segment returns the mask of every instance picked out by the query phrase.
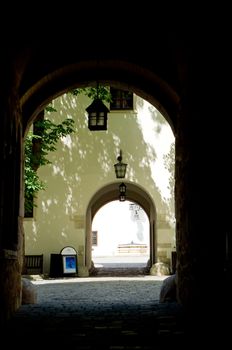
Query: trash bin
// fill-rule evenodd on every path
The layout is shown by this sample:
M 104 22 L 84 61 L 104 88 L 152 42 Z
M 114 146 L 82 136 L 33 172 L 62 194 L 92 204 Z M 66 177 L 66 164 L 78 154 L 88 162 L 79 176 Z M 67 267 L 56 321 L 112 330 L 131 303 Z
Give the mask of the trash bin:
M 49 276 L 53 278 L 60 277 L 64 276 L 63 275 L 62 259 L 62 255 L 60 254 L 51 254 L 50 257 L 50 272 Z
M 77 254 L 76 250 L 72 247 L 68 246 L 66 247 L 65 247 L 61 250 L 60 254 L 62 257 L 62 261 L 63 275 L 76 275 L 78 271 L 77 270 Z

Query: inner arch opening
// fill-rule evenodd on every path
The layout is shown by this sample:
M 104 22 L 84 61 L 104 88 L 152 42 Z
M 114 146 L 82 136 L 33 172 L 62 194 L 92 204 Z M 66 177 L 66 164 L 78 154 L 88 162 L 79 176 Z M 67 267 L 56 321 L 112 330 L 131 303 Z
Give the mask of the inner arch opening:
M 92 227 L 92 260 L 96 268 L 111 269 L 116 272 L 121 268 L 131 270 L 135 268 L 140 268 L 144 273 L 150 257 L 150 244 L 149 221 L 147 214 L 139 204 L 127 200 L 123 202 L 115 200 L 101 207 L 93 218 Z

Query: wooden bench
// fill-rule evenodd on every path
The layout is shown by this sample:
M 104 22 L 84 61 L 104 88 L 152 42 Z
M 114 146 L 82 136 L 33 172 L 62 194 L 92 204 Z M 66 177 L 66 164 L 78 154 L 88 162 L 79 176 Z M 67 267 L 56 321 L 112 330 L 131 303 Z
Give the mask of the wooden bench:
M 23 274 L 27 275 L 30 274 L 42 274 L 43 272 L 43 254 L 39 255 L 25 255 L 24 266 Z

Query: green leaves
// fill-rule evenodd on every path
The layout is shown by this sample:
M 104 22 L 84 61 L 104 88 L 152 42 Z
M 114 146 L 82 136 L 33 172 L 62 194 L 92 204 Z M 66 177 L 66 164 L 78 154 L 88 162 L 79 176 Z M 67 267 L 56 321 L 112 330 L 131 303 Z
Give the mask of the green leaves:
M 74 120 L 69 118 L 64 120 L 61 124 L 56 124 L 49 120 L 41 118 L 34 123 L 34 129 L 38 131 L 39 135 L 34 134 L 31 130 L 27 136 L 25 142 L 25 169 L 24 173 L 25 195 L 25 216 L 32 216 L 27 214 L 32 212 L 34 204 L 33 199 L 39 191 L 45 189 L 45 185 L 39 178 L 37 173 L 37 169 L 41 166 L 51 163 L 47 158 L 48 154 L 55 151 L 57 143 L 59 139 L 65 136 L 74 132 Z
M 76 96 L 81 93 L 82 93 L 90 98 L 94 100 L 98 98 L 101 100 L 109 103 L 112 102 L 112 99 L 109 87 L 102 86 L 98 86 L 98 88 L 89 87 L 85 88 L 83 88 L 73 89 L 70 93 Z
M 57 111 L 50 103 L 46 108 L 45 106 L 45 111 L 48 112 L 57 112 Z
M 34 123 L 34 133 L 30 131 L 27 136 L 25 142 L 25 170 L 24 174 L 25 188 L 25 216 L 33 216 L 26 213 L 32 213 L 34 205 L 33 200 L 38 192 L 45 189 L 45 185 L 39 178 L 37 171 L 40 166 L 43 166 L 51 163 L 47 157 L 50 152 L 56 151 L 57 142 L 62 138 L 74 132 L 74 120 L 70 118 L 65 119 L 62 123 L 58 124 L 53 123 L 51 120 L 44 118 L 44 112 L 41 112 Z M 113 101 L 112 100 L 109 87 L 99 86 L 96 88 L 91 87 L 74 89 L 70 92 L 74 97 L 81 93 L 87 96 L 93 100 L 97 98 L 108 103 Z M 49 113 L 58 111 L 50 104 L 45 107 L 44 111 Z
M 65 136 L 74 132 L 74 120 L 69 118 L 69 119 L 64 120 L 62 123 L 58 124 L 54 124 L 51 120 L 47 119 L 41 120 L 35 123 L 37 128 L 38 128 L 43 131 L 42 132 L 40 138 L 41 142 L 41 146 L 39 162 L 39 166 L 45 165 L 49 163 L 48 159 L 46 157 L 50 152 L 54 152 L 56 149 L 56 145 L 59 139 Z

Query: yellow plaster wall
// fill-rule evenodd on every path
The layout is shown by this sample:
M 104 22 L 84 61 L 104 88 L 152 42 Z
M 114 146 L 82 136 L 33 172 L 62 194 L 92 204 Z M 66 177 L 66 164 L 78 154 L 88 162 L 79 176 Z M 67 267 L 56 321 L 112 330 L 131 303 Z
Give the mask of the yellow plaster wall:
M 108 131 L 89 131 L 87 123 L 87 115 L 85 109 L 92 101 L 87 97 L 83 95 L 74 96 L 70 94 L 65 94 L 53 101 L 53 106 L 58 112 L 46 113 L 47 117 L 58 123 L 69 117 L 74 119 L 76 132 L 59 141 L 57 150 L 49 155 L 50 164 L 42 167 L 38 170 L 39 177 L 46 183 L 46 191 L 40 191 L 37 198 L 34 219 L 24 219 L 25 239 L 25 254 L 44 254 L 44 272 L 49 273 L 50 253 L 59 253 L 64 246 L 73 246 L 80 254 L 78 262 L 81 266 L 85 266 L 85 215 L 88 204 L 92 196 L 103 186 L 116 181 L 120 183 L 120 179 L 115 179 L 114 167 L 121 148 L 124 162 L 128 163 L 126 180 L 136 183 L 144 187 L 153 199 L 157 210 L 157 243 L 164 241 L 173 245 L 174 224 L 164 232 L 166 213 L 170 217 L 174 217 L 174 203 L 173 198 L 167 198 L 167 189 L 169 173 L 161 170 L 163 153 L 167 155 L 171 142 L 175 141 L 171 129 L 166 121 L 156 109 L 138 96 L 134 98 L 135 110 L 127 112 L 110 112 L 108 119 Z

